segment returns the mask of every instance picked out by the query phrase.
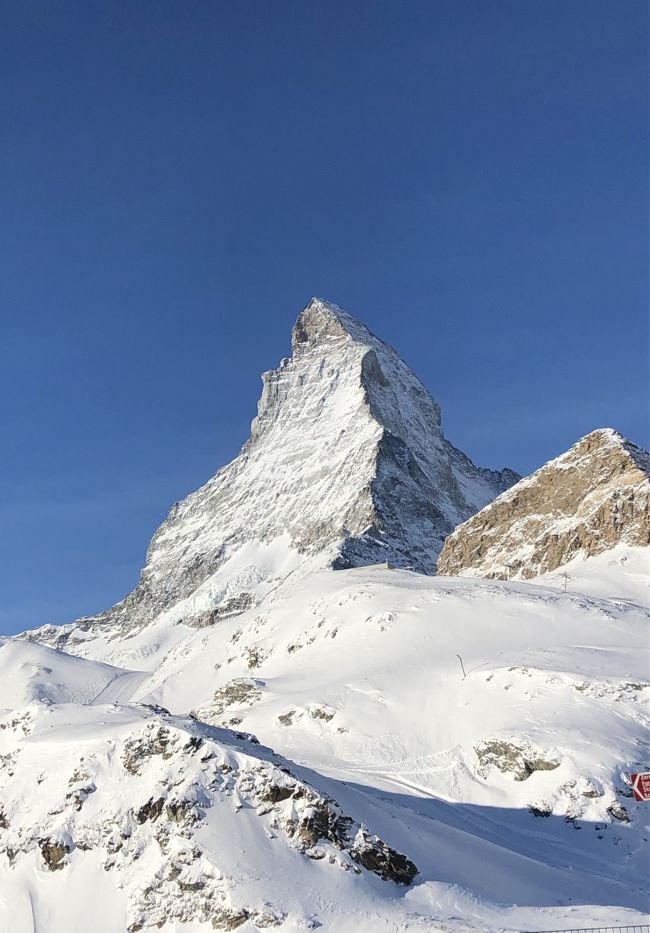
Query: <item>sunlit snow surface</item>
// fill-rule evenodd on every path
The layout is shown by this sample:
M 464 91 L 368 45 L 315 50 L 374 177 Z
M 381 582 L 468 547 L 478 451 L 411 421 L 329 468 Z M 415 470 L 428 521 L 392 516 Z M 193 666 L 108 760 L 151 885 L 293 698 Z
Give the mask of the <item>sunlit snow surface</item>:
M 158 822 L 134 820 L 134 813 L 158 793 L 204 786 L 206 763 L 193 756 L 155 754 L 140 776 L 124 771 L 124 749 L 142 730 L 166 722 L 176 738 L 204 732 L 217 760 L 226 755 L 244 783 L 269 766 L 270 747 L 286 759 L 289 770 L 416 864 L 420 873 L 410 887 L 302 854 L 244 798 L 216 796 L 196 831 L 203 854 L 193 870 L 214 874 L 214 886 L 229 903 L 258 911 L 237 929 L 260 930 L 266 904 L 285 932 L 317 928 L 331 931 L 538 930 L 641 922 L 648 905 L 648 806 L 632 801 L 626 781 L 631 770 L 648 767 L 648 551 L 620 547 L 596 558 L 575 561 L 560 575 L 519 583 L 425 576 L 370 567 L 337 572 L 299 564 L 269 595 L 266 581 L 253 608 L 199 630 L 185 626 L 179 610 L 121 641 L 91 639 L 76 648 L 87 660 L 21 641 L 0 645 L 0 702 L 7 708 L 0 739 L 4 847 L 30 850 L 0 861 L 0 928 L 22 933 L 78 930 L 124 931 L 152 883 L 167 899 L 182 896 L 164 871 L 173 856 L 156 840 Z M 28 844 L 54 829 L 71 849 L 60 870 L 46 871 L 39 849 Z M 81 757 L 95 787 L 78 811 L 61 803 Z M 265 562 L 265 580 L 274 557 L 261 548 L 231 569 L 255 588 L 256 566 Z M 119 855 L 107 856 L 106 846 L 117 819 L 132 827 Z M 163 931 L 208 931 L 212 926 L 194 916 L 162 923 Z M 102 827 L 107 837 L 93 849 L 75 846 L 89 827 Z M 173 713 L 170 718 L 142 704 L 159 704 Z M 248 742 L 243 733 L 256 734 L 263 747 Z M 137 844 L 141 850 L 134 862 L 126 857 Z M 212 582 L 203 584 L 209 606 Z

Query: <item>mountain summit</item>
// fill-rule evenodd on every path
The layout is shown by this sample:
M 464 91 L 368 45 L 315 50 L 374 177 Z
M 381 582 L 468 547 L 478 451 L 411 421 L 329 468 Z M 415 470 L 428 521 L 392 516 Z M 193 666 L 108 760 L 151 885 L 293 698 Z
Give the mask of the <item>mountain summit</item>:
M 614 430 L 598 429 L 582 438 L 567 451 L 518 483 L 454 531 L 447 540 L 439 560 L 438 569 L 443 574 L 527 579 L 556 569 L 581 554 L 585 557 L 596 555 L 621 544 L 643 547 L 650 543 L 650 455 Z
M 237 458 L 218 472 L 208 483 L 175 506 L 152 539 L 138 587 L 108 613 L 82 623 L 86 628 L 96 622 L 118 622 L 120 628 L 146 624 L 211 581 L 199 600 L 184 606 L 184 618 L 206 611 L 232 612 L 251 602 L 253 589 L 258 595 L 309 558 L 319 555 L 328 566 L 342 568 L 385 562 L 431 574 L 446 535 L 518 479 L 516 473 L 478 468 L 442 436 L 440 407 L 394 350 L 336 305 L 315 298 L 302 310 L 292 332 L 292 357 L 262 376 L 263 390 L 249 438 Z
M 335 566 L 356 566 L 384 560 L 426 572 L 435 571 L 435 558 L 450 530 L 519 478 L 510 470 L 498 472 L 477 468 L 442 435 L 440 407 L 395 351 L 339 307 L 314 298 L 301 313 L 292 331 L 292 359 L 282 361 L 279 368 L 263 375 L 264 389 L 252 427 L 252 436 L 241 455 L 273 464 L 275 500 L 274 518 L 290 532 L 293 541 L 303 552 L 341 543 Z M 268 515 L 262 515 L 259 532 L 267 537 L 271 532 Z

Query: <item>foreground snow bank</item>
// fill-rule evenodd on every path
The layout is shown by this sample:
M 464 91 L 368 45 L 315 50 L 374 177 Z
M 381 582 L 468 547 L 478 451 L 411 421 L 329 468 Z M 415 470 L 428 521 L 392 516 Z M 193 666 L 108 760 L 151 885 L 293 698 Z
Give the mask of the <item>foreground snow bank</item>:
M 73 704 L 53 705 L 53 692 L 9 715 L 0 734 L 6 814 L 0 836 L 7 852 L 0 871 L 4 912 L 17 932 L 69 933 L 89 905 L 89 889 L 98 891 L 90 914 L 107 933 L 119 933 L 152 917 L 168 933 L 201 933 L 237 921 L 247 933 L 278 923 L 283 931 L 320 927 L 333 933 L 550 929 L 641 923 L 648 904 L 647 851 L 649 809 L 631 799 L 629 772 L 648 767 L 648 610 L 639 600 L 638 554 L 611 565 L 586 561 L 574 570 L 566 590 L 558 577 L 528 583 L 433 577 L 378 568 L 292 573 L 276 585 L 271 597 L 208 621 L 201 629 L 171 615 L 123 640 L 92 636 L 83 643 L 86 660 L 54 652 L 35 658 L 41 666 L 70 665 L 78 681 Z M 419 872 L 407 886 L 381 877 L 413 872 Z M 282 760 L 246 737 L 251 732 L 286 757 Z M 22 641 L 11 651 L 41 649 Z M 18 652 L 11 663 L 22 670 Z

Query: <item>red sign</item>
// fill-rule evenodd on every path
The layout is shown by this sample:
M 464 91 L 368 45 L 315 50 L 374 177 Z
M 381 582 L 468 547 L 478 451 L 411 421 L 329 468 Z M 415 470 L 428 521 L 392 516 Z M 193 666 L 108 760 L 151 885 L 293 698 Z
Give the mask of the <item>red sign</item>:
M 650 801 L 650 772 L 646 772 L 644 773 L 632 773 L 631 775 L 632 789 L 634 793 L 634 798 L 638 801 Z

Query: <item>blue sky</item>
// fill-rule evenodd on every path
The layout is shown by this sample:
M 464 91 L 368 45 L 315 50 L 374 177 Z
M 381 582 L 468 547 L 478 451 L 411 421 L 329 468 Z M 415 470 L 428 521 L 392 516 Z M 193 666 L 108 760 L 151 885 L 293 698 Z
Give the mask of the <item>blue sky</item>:
M 595 427 L 613 425 L 639 443 L 647 443 L 647 272 L 646 5 L 638 0 L 407 0 L 195 2 L 141 0 L 137 3 L 15 1 L 4 4 L 0 49 L 0 204 L 0 411 L 1 631 L 9 632 L 105 609 L 135 584 L 148 539 L 171 505 L 233 457 L 246 437 L 260 389 L 259 374 L 288 353 L 290 327 L 303 304 L 315 294 L 338 302 L 393 344 L 441 402 L 447 435 L 479 464 L 528 472 Z

